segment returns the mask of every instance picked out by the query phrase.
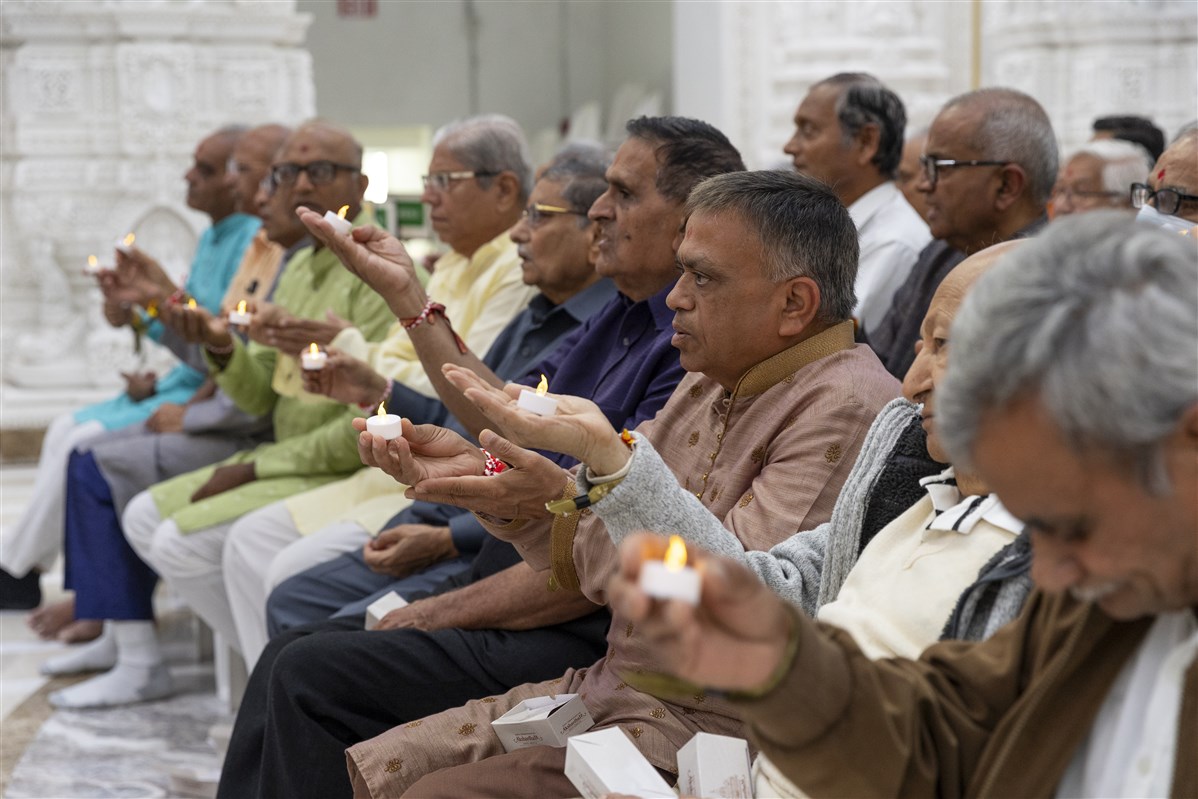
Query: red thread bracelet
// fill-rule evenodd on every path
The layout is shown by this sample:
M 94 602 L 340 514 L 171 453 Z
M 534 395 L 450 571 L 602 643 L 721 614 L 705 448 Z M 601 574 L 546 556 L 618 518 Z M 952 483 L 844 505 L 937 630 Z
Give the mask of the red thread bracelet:
M 468 350 L 466 344 L 453 329 L 443 304 L 437 303 L 430 298 L 418 316 L 399 319 L 405 330 L 411 330 L 427 321 L 430 325 L 435 323 L 437 317 L 442 318 L 454 339 L 460 353 L 465 354 Z

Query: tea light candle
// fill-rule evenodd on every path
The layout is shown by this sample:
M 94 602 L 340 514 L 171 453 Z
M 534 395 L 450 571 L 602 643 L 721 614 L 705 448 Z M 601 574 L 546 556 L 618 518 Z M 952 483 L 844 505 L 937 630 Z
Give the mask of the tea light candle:
M 320 350 L 316 343 L 310 343 L 309 350 L 301 353 L 301 365 L 304 370 L 321 370 L 325 367 L 328 357 L 327 353 Z
M 130 232 L 115 244 L 115 248 L 122 253 L 126 255 L 132 254 L 130 253 L 136 238 L 134 233 Z
M 386 413 L 385 403 L 380 403 L 377 414 L 367 418 L 367 431 L 375 435 L 381 436 L 386 440 L 391 440 L 402 437 L 401 417 L 397 415 Z
M 555 414 L 558 403 L 556 399 L 546 396 L 548 385 L 546 376 L 542 374 L 541 379 L 535 390 L 524 389 L 519 396 L 517 403 L 518 408 L 543 416 L 550 416 Z
M 96 255 L 88 255 L 87 264 L 83 272 L 88 275 L 96 276 L 109 269 L 109 267 L 100 264 Z
M 245 300 L 240 300 L 235 310 L 228 312 L 228 320 L 229 324 L 239 326 L 248 326 L 252 320 L 252 314 L 247 312 L 247 304 Z
M 672 535 L 663 561 L 649 560 L 642 564 L 639 582 L 640 589 L 650 596 L 663 600 L 676 599 L 692 605 L 699 604 L 701 576 L 695 569 L 686 566 L 687 555 L 685 545 L 680 536 Z
M 192 297 L 187 299 L 186 307 L 190 310 L 194 310 L 197 308 L 197 304 L 196 300 Z
M 349 205 L 343 205 L 335 215 L 332 211 L 325 211 L 324 220 L 330 224 L 337 235 L 348 235 L 352 229 L 352 223 L 345 218 L 349 209 Z

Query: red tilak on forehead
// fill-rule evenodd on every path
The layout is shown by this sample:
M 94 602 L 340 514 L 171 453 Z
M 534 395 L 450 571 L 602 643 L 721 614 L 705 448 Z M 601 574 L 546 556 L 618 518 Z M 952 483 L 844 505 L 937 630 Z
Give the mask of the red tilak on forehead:
M 1158 172 L 1157 178 L 1158 182 L 1164 179 L 1165 173 L 1166 175 L 1166 171 L 1167 170 L 1163 169 Z

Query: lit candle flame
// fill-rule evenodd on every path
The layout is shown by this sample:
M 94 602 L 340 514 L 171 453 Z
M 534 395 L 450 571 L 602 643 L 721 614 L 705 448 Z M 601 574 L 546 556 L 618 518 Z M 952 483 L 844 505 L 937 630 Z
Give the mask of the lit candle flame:
M 664 557 L 664 562 L 667 568 L 673 571 L 681 570 L 686 564 L 687 560 L 687 554 L 685 545 L 682 538 L 677 535 L 671 535 L 668 547 Z
M 345 219 L 349 210 L 349 205 L 344 205 L 338 210 L 338 215 L 341 219 Z
M 130 232 L 123 238 L 122 242 L 124 246 L 128 247 L 133 245 L 136 238 L 134 233 Z
M 193 298 L 189 298 L 187 302 L 187 307 L 194 310 L 197 306 L 196 300 Z
M 541 379 L 536 388 L 536 393 L 538 396 L 542 396 L 546 395 L 548 388 L 548 384 L 547 377 L 542 373 Z
M 381 402 L 377 412 L 377 416 L 381 417 L 386 416 L 385 402 Z
M 89 255 L 87 260 L 89 267 L 94 268 L 98 265 L 98 258 L 94 255 Z
M 238 313 L 242 313 L 242 314 L 246 313 L 247 305 L 246 300 L 241 300 L 238 304 L 236 309 Z
M 314 342 L 310 344 L 309 353 L 314 356 L 320 353 L 318 345 Z

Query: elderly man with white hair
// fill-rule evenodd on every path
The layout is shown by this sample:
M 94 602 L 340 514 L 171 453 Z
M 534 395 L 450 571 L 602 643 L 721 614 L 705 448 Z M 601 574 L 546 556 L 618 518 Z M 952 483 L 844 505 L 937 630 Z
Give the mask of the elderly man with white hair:
M 1152 166 L 1151 156 L 1146 149 L 1135 143 L 1114 139 L 1100 139 L 1085 144 L 1066 161 L 1053 191 L 1051 205 L 1053 218 L 1107 208 L 1132 210 L 1131 188 L 1134 183 L 1143 183 Z
M 846 634 L 814 622 L 785 603 L 740 564 L 695 552 L 704 580 L 699 608 L 651 599 L 636 586 L 641 562 L 655 539 L 633 536 L 623 544 L 621 566 L 609 586 L 613 609 L 631 619 L 664 668 L 694 685 L 731 691 L 757 745 L 809 795 L 1132 796 L 1198 796 L 1198 432 L 1198 317 L 1194 312 L 1198 273 L 1193 243 L 1107 211 L 1060 223 L 1002 259 L 970 292 L 952 328 L 953 345 L 937 414 L 948 454 L 983 477 L 1029 529 L 1034 549 L 1032 574 L 1037 590 L 1018 619 L 985 642 L 945 642 L 929 647 L 919 659 L 869 660 Z

